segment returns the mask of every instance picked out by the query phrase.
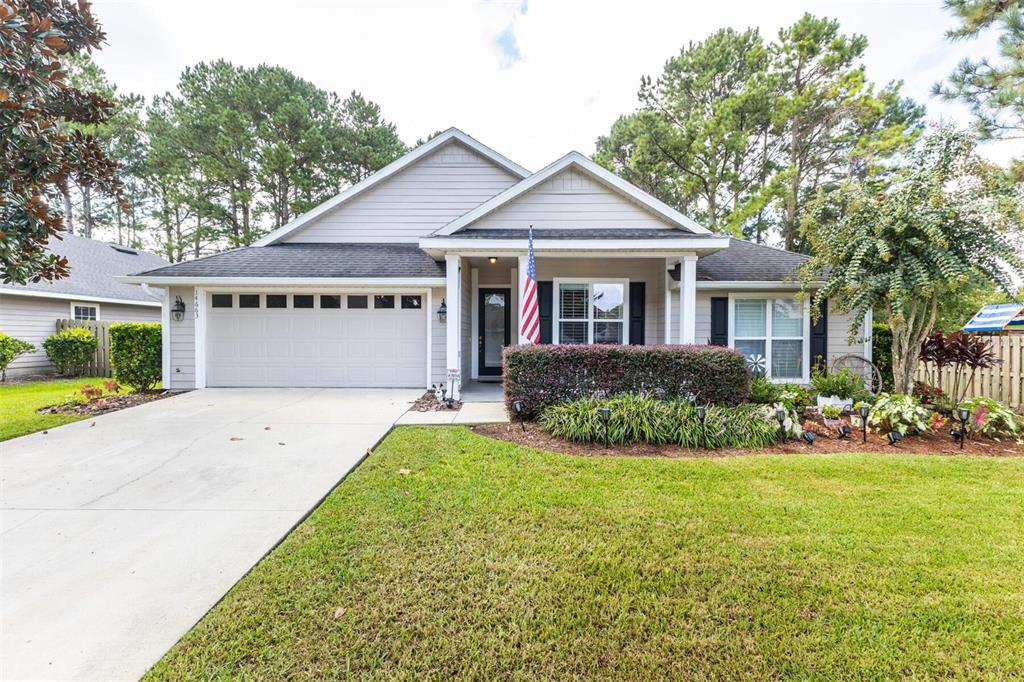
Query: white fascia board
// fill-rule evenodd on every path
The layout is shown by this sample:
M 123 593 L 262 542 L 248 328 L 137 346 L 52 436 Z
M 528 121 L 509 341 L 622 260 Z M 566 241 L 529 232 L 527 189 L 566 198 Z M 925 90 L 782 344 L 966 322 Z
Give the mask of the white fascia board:
M 801 287 L 800 283 L 789 281 L 697 281 L 696 285 L 698 289 L 725 289 L 734 291 L 761 290 L 799 291 Z M 813 285 L 809 288 L 817 288 L 818 285 Z M 674 285 L 678 285 L 677 281 L 673 280 Z
M 667 254 L 682 254 L 697 251 L 714 251 L 729 248 L 729 238 L 712 236 L 705 238 L 654 239 L 564 239 L 552 240 L 534 239 L 534 253 L 608 252 L 612 253 L 628 251 L 656 254 L 663 257 Z M 423 237 L 418 244 L 424 251 L 442 251 L 464 254 L 501 252 L 525 252 L 527 248 L 526 239 L 472 239 L 456 237 L 446 239 L 442 237 Z M 626 257 L 636 253 L 624 253 Z
M 559 159 L 438 230 L 434 234 L 438 236 L 450 235 L 462 229 L 505 204 L 522 195 L 559 172 L 569 167 L 574 166 L 630 198 L 671 223 L 697 234 L 714 234 L 688 217 L 604 168 L 578 152 L 572 151 Z
M 53 292 L 45 292 L 29 290 L 20 290 L 0 288 L 0 295 L 6 295 L 75 301 L 118 304 L 148 307 L 160 307 L 161 303 L 157 301 L 145 301 L 107 297 L 102 297 Z M 127 281 L 120 277 L 114 277 L 121 281 Z
M 531 174 L 528 170 L 464 133 L 456 128 L 450 128 L 330 199 L 315 207 L 257 241 L 252 245 L 263 246 L 273 244 L 317 218 L 387 179 L 437 149 L 453 141 L 458 141 L 469 147 L 474 151 L 495 163 L 519 178 L 525 178 Z
M 446 281 L 445 277 L 400 278 L 394 277 L 350 278 L 292 278 L 270 277 L 170 277 L 122 276 L 115 278 L 123 282 L 167 286 L 240 287 L 275 287 L 289 289 L 320 289 L 328 287 L 375 288 L 416 288 L 445 286 Z

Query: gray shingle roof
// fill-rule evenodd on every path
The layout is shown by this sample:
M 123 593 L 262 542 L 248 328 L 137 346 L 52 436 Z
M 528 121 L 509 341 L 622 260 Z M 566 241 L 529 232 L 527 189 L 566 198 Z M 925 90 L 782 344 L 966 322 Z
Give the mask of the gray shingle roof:
M 21 285 L 0 282 L 0 292 L 7 289 L 36 291 L 54 294 L 65 294 L 70 297 L 85 296 L 120 299 L 152 303 L 156 300 L 144 292 L 140 286 L 118 282 L 114 277 L 166 265 L 167 261 L 157 255 L 75 235 L 63 234 L 61 240 L 51 239 L 46 249 L 68 258 L 70 276 L 50 283 L 43 281 Z
M 796 281 L 799 269 L 810 257 L 791 252 L 738 239 L 730 239 L 730 247 L 697 260 L 697 281 Z M 673 279 L 679 281 L 679 264 L 669 272 Z
M 542 228 L 533 230 L 534 239 L 662 239 L 705 238 L 709 235 L 695 234 L 685 230 L 675 229 L 642 228 L 634 229 L 620 228 L 566 229 Z M 464 229 L 452 234 L 449 238 L 484 239 L 526 239 L 529 231 L 521 229 L 482 228 L 478 229 Z
M 260 277 L 305 278 L 310 277 L 333 278 L 388 277 L 445 277 L 445 265 L 437 262 L 415 244 L 361 243 L 286 243 L 257 247 L 242 248 L 139 273 L 146 276 L 173 277 Z

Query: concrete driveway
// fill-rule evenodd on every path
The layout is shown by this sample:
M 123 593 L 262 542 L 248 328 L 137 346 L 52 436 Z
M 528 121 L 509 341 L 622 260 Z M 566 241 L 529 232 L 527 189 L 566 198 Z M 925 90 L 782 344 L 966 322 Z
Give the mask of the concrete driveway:
M 351 470 L 423 390 L 269 389 L 210 389 L 196 391 L 0 444 L 0 574 L 0 679 L 137 679 Z

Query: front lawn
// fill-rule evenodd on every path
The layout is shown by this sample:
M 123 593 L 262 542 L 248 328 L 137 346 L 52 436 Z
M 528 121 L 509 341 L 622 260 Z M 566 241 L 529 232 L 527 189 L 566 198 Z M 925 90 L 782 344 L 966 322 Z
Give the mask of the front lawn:
M 1024 649 L 1024 459 L 873 454 L 753 456 L 695 459 L 577 457 L 542 452 L 484 438 L 461 427 L 399 428 L 148 673 L 152 679 L 254 679 L 363 677 L 518 679 L 775 678 L 1008 678 L 1020 674 Z
M 0 441 L 2 441 L 87 418 L 83 415 L 61 414 L 37 414 L 38 409 L 59 403 L 68 395 L 76 392 L 86 384 L 101 385 L 109 378 L 84 378 L 49 380 L 16 384 L 0 384 Z

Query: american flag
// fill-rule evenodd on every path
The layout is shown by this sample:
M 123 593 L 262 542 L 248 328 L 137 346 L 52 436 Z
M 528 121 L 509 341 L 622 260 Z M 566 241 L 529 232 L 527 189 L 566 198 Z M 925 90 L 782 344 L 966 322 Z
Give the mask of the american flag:
M 522 317 L 522 322 L 520 334 L 525 340 L 532 344 L 540 343 L 538 295 L 537 290 L 537 282 L 532 232 L 532 225 L 529 232 L 527 269 L 523 292 Z

